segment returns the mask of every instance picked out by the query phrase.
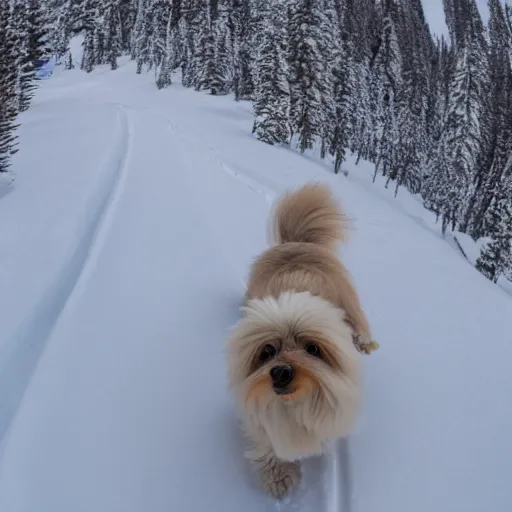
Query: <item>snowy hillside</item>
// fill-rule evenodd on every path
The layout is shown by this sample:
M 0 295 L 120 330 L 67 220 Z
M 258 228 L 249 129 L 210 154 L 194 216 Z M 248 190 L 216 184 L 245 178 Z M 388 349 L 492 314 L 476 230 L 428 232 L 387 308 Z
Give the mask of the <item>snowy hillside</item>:
M 32 108 L 22 116 L 21 141 L 23 150 L 14 157 L 17 184 L 0 192 L 0 506 L 2 512 L 274 511 L 413 512 L 506 512 L 511 510 L 512 432 L 512 298 L 475 270 L 455 248 L 371 182 L 370 170 L 350 164 L 347 175 L 334 175 L 327 165 L 257 141 L 250 135 L 253 119 L 249 104 L 195 92 L 175 84 L 157 92 L 151 75 L 137 75 L 125 58 L 115 73 L 100 67 L 88 76 L 77 70 L 58 73 L 38 91 Z M 244 443 L 239 434 L 234 406 L 226 386 L 224 344 L 229 327 L 237 321 L 249 263 L 266 245 L 266 224 L 271 202 L 284 190 L 313 179 L 330 183 L 356 226 L 342 255 L 355 280 L 381 349 L 365 360 L 365 407 L 355 433 L 330 458 L 309 461 L 302 490 L 282 504 L 262 494 L 243 457 Z

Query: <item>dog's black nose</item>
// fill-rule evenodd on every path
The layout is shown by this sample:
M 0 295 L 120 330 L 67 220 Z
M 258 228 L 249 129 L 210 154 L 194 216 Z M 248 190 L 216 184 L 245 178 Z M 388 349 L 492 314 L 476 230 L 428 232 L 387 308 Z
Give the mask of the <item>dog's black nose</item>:
M 270 371 L 270 375 L 272 379 L 274 386 L 279 387 L 284 387 L 288 385 L 292 380 L 294 376 L 293 368 L 289 365 L 281 365 L 273 367 Z

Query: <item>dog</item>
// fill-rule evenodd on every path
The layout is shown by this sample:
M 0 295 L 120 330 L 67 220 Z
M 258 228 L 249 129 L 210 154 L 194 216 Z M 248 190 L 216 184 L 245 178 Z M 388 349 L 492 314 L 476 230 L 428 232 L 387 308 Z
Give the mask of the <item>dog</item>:
M 242 428 L 251 445 L 246 454 L 259 478 L 262 488 L 276 499 L 282 499 L 301 484 L 301 459 L 325 453 L 332 441 L 347 436 L 354 425 L 361 401 L 361 377 L 359 352 L 369 354 L 379 346 L 372 338 L 368 322 L 348 273 L 337 255 L 337 244 L 346 241 L 348 220 L 326 185 L 309 183 L 280 197 L 271 216 L 271 247 L 258 256 L 251 266 L 241 319 L 232 329 L 226 347 L 229 384 L 240 408 Z

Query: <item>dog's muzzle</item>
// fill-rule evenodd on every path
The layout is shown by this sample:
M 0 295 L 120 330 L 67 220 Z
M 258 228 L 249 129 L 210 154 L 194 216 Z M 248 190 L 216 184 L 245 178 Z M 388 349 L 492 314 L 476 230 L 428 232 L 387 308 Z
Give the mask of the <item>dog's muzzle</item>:
M 270 375 L 272 380 L 273 388 L 276 393 L 282 395 L 291 393 L 292 391 L 289 386 L 292 381 L 294 377 L 294 371 L 291 365 L 279 365 L 273 367 L 270 371 Z

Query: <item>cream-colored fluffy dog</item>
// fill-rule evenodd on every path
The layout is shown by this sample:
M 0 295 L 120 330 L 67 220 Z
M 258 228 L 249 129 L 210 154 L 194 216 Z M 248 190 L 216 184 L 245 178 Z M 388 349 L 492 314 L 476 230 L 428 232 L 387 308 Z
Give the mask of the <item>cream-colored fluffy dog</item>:
M 282 498 L 299 484 L 301 476 L 300 459 L 322 453 L 330 442 L 347 435 L 354 423 L 359 407 L 361 382 L 357 350 L 368 354 L 379 346 L 372 340 L 368 323 L 348 274 L 336 254 L 337 243 L 345 240 L 346 218 L 326 186 L 309 184 L 279 199 L 272 217 L 273 246 L 258 257 L 251 267 L 243 318 L 235 327 L 227 343 L 229 381 L 240 405 L 244 430 L 253 445 L 247 454 L 259 476 L 264 489 L 276 498 Z

